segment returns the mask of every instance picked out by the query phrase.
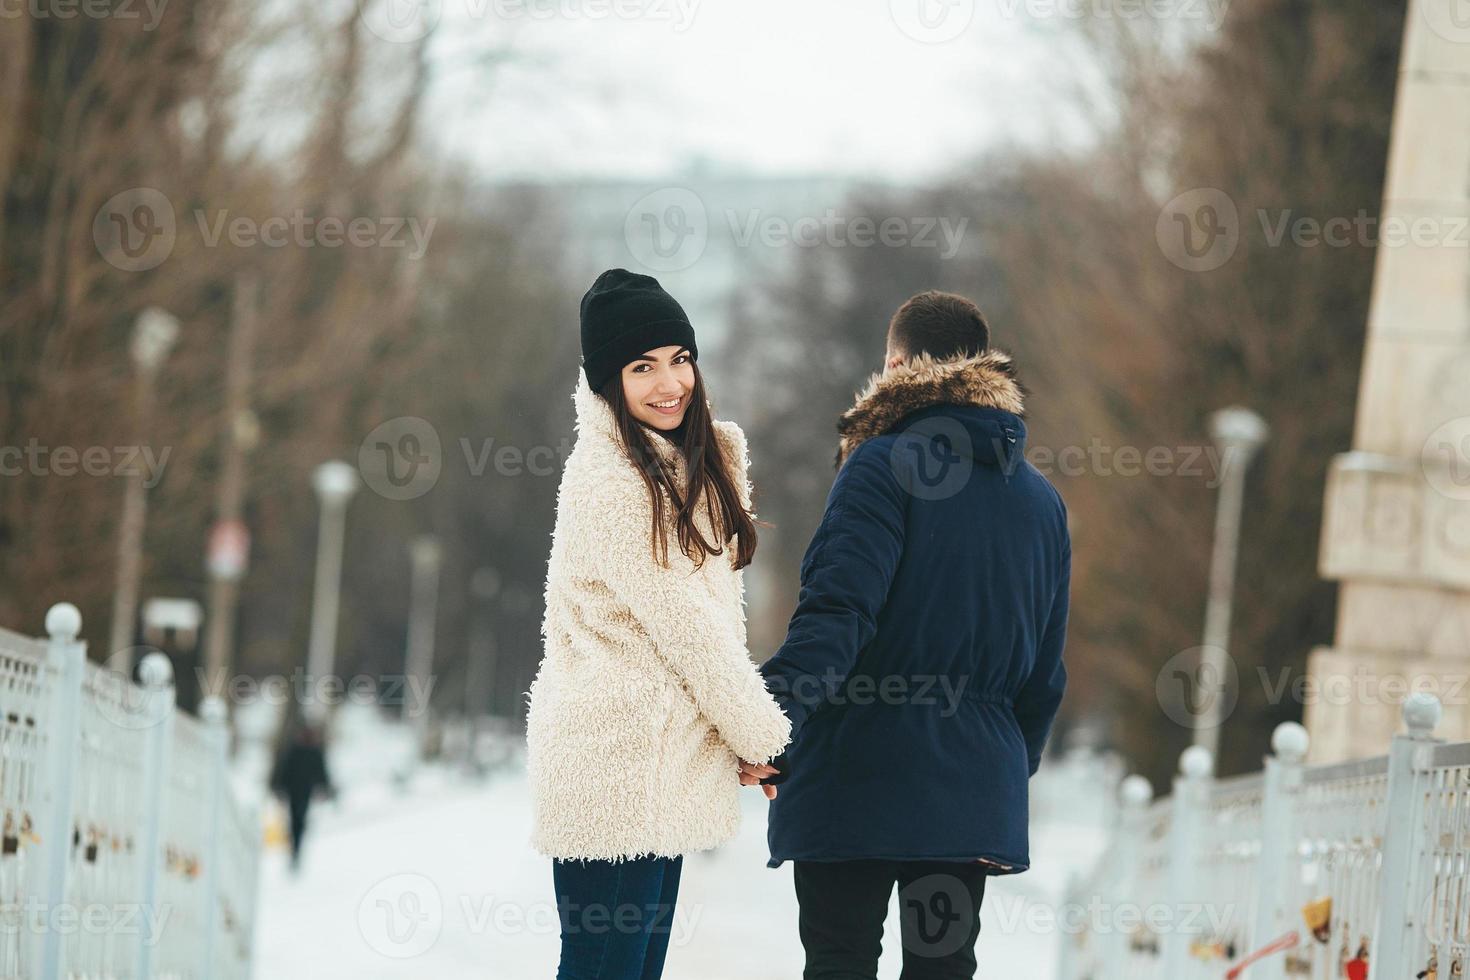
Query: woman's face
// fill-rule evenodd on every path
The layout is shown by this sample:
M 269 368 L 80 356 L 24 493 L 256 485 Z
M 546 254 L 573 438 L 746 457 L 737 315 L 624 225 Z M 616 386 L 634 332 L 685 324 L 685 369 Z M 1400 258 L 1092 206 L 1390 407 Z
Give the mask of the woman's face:
M 628 410 L 639 422 L 662 431 L 674 430 L 683 421 L 695 383 L 693 360 L 687 348 L 671 345 L 649 351 L 624 366 L 621 373 L 624 397 Z

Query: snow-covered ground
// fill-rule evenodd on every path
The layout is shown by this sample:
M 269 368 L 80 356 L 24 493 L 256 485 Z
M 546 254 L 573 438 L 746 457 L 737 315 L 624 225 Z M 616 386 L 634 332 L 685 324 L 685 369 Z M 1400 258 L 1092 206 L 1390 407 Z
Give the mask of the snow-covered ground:
M 256 938 L 256 977 L 272 980 L 368 980 L 393 977 L 530 979 L 554 977 L 559 944 L 549 862 L 529 850 L 530 802 L 523 771 L 515 766 L 478 783 L 441 768 L 424 768 L 408 783 L 396 786 L 387 777 L 386 752 L 354 756 L 378 758 L 375 780 L 345 757 L 336 776 L 345 789 L 341 801 L 315 807 L 301 872 L 293 878 L 280 846 L 269 848 L 262 871 Z M 740 837 L 719 851 L 686 856 L 676 921 L 665 973 L 670 980 L 789 980 L 800 976 L 803 960 L 789 863 L 776 871 L 765 867 L 765 799 L 750 789 Z M 979 975 L 1051 980 L 1060 938 L 1051 916 L 1067 875 L 1091 862 L 1103 840 L 1094 821 L 1071 820 L 1033 829 L 1032 871 L 990 880 L 983 908 Z M 900 966 L 895 895 L 880 976 L 897 978 Z

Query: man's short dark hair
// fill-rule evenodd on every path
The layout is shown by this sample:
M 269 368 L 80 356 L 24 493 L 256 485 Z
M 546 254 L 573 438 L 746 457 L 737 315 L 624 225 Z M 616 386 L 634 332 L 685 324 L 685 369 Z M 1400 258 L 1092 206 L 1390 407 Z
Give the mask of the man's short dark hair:
M 892 317 L 888 331 L 888 348 L 893 353 L 905 357 L 923 354 L 942 360 L 978 355 L 989 347 L 989 326 L 981 310 L 972 302 L 964 297 L 952 293 L 930 290 L 915 295 L 905 302 Z

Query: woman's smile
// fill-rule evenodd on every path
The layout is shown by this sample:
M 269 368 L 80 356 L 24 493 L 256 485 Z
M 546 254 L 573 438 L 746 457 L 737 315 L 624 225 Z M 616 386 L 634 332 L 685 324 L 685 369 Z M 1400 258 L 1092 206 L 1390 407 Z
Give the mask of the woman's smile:
M 677 396 L 662 400 L 645 403 L 651 408 L 662 415 L 671 416 L 679 414 L 682 410 L 685 399 L 683 396 Z
M 682 424 L 692 402 L 695 385 L 694 359 L 687 347 L 671 344 L 645 352 L 633 359 L 622 368 L 623 397 L 633 418 L 645 425 L 663 432 L 675 431 Z

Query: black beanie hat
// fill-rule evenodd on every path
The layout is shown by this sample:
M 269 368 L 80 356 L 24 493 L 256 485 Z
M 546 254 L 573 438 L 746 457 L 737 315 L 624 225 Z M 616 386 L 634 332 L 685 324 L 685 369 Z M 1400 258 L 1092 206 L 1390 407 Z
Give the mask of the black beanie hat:
M 582 298 L 580 308 L 583 366 L 590 387 L 596 392 L 632 360 L 650 350 L 669 345 L 685 346 L 696 361 L 698 356 L 693 328 L 681 306 L 663 289 L 655 278 L 618 268 L 603 272 Z

